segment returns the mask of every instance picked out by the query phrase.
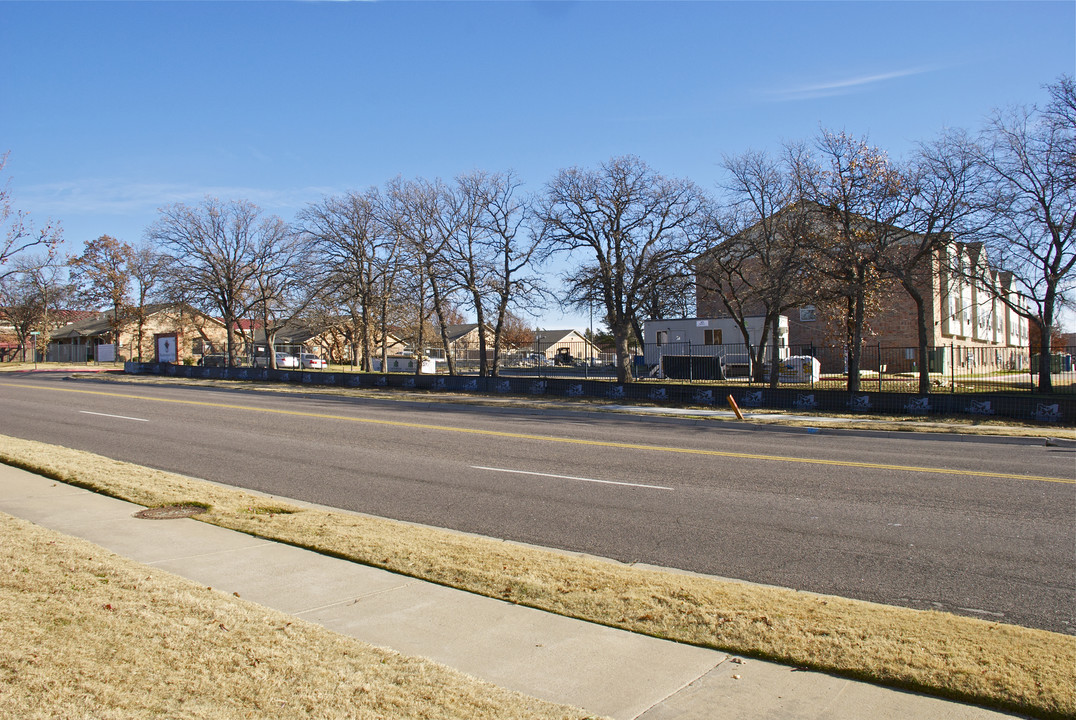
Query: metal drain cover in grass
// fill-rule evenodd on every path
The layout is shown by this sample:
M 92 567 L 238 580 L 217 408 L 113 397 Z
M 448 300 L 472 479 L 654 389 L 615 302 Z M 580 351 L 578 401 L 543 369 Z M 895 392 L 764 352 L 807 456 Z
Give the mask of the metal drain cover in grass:
M 149 508 L 142 511 L 135 513 L 134 517 L 142 519 L 175 519 L 188 518 L 206 511 L 205 507 L 194 505 L 172 505 L 163 507 Z

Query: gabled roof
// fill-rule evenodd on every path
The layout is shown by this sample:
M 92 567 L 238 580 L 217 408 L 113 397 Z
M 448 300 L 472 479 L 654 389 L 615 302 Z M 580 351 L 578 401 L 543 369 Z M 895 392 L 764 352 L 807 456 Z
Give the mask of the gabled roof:
M 62 309 L 51 311 L 50 316 L 59 324 L 66 325 L 97 317 L 101 312 L 94 310 L 83 310 Z
M 322 321 L 316 324 L 295 320 L 287 323 L 275 332 L 274 337 L 275 344 L 300 345 L 318 337 L 344 324 L 346 320 L 342 319 L 338 322 Z M 264 343 L 267 335 L 259 325 L 254 332 L 254 342 L 259 343 Z M 389 344 L 400 343 L 401 341 L 393 332 L 388 332 Z
M 96 313 L 91 317 L 68 324 L 51 333 L 51 338 L 92 337 L 105 334 L 111 331 L 111 320 L 115 314 L 111 311 Z M 219 323 L 220 321 L 205 314 L 190 306 L 171 303 L 157 303 L 144 306 L 144 310 L 147 317 L 155 315 L 161 312 L 178 308 L 187 313 L 195 313 Z M 134 322 L 134 318 L 127 318 L 124 323 L 125 326 Z
M 327 328 L 316 329 L 305 323 L 294 321 L 285 324 L 274 333 L 274 344 L 301 344 L 325 332 Z M 254 332 L 254 342 L 265 342 L 266 334 L 263 328 L 258 327 Z
M 477 323 L 471 323 L 469 324 L 445 325 L 445 332 L 447 339 L 451 342 L 458 340 L 474 331 L 479 327 Z
M 108 313 L 99 313 L 92 317 L 69 324 L 51 333 L 52 338 L 64 338 L 86 336 L 94 336 L 106 333 L 110 330 L 110 319 L 111 315 Z
M 742 230 L 733 237 L 725 239 L 696 256 L 689 261 L 690 266 L 695 266 L 709 256 L 716 254 L 717 250 L 731 241 L 747 236 L 754 232 L 766 222 L 794 212 L 811 213 L 824 213 L 831 212 L 828 208 L 812 200 L 798 200 L 775 211 L 765 218 Z M 871 219 L 858 215 L 853 215 L 854 221 L 874 227 L 884 228 L 886 232 L 898 236 L 903 236 L 902 242 L 923 236 L 918 232 L 880 221 Z
M 549 347 L 567 342 L 573 343 L 588 342 L 583 334 L 573 329 L 567 330 L 539 330 L 535 332 L 538 337 L 537 344 L 538 351 L 545 352 Z
M 479 325 L 476 323 L 469 324 L 445 325 L 445 331 L 449 342 L 455 342 L 460 340 L 478 329 Z M 487 325 L 486 328 L 487 337 L 493 334 L 493 329 Z

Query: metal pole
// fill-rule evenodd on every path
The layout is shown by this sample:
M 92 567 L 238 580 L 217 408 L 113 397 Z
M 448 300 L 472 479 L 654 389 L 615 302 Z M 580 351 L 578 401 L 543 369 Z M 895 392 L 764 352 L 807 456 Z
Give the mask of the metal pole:
M 593 322 L 593 302 L 592 298 L 588 298 L 589 318 L 589 327 L 590 333 L 588 339 L 587 353 L 588 359 L 585 369 L 585 378 L 589 378 L 589 371 L 590 367 L 593 363 L 593 345 L 594 341 Z
M 950 357 L 951 383 L 951 394 L 955 394 L 955 342 L 951 341 L 950 350 L 951 350 Z

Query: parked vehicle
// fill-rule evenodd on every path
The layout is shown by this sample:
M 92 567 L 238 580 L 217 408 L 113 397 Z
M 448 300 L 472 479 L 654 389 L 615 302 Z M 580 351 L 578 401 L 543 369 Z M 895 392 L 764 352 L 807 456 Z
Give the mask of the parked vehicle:
M 566 366 L 571 367 L 577 363 L 568 348 L 560 348 L 554 356 L 553 364 L 559 366 Z
M 301 353 L 300 358 L 300 364 L 303 369 L 326 369 L 328 365 L 326 361 L 315 354 L 309 353 Z
M 299 359 L 293 355 L 282 352 L 275 352 L 276 369 L 290 369 L 299 367 Z M 254 360 L 254 367 L 269 367 L 268 355 L 262 354 L 257 354 Z

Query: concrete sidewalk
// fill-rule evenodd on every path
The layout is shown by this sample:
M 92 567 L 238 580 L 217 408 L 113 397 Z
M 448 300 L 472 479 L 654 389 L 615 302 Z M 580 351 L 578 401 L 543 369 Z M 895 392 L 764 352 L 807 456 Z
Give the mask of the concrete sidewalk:
M 116 553 L 243 598 L 322 625 L 330 630 L 407 654 L 425 657 L 501 686 L 547 700 L 579 706 L 588 712 L 621 720 L 648 720 L 734 718 L 784 719 L 935 718 L 977 720 L 1017 716 L 751 659 L 741 662 L 724 653 L 646 637 L 470 594 L 187 519 L 145 521 L 132 516 L 142 507 L 86 491 L 0 464 L 0 511 L 90 541 Z

